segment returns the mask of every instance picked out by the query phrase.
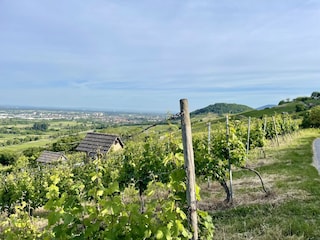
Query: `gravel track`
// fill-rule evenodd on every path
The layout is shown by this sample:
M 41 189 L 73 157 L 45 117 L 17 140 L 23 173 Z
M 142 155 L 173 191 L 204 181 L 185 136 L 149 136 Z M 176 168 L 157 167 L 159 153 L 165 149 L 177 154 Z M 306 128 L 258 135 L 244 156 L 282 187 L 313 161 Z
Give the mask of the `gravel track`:
M 313 145 L 313 162 L 319 173 L 320 173 L 320 138 L 316 138 L 318 139 L 314 140 Z

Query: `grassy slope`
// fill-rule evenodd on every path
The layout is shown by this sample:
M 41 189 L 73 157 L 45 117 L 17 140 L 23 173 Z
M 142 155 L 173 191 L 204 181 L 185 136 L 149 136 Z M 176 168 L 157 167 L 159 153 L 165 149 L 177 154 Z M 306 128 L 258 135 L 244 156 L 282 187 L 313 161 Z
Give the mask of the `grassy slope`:
M 257 178 L 253 173 L 242 171 L 235 171 L 234 176 L 234 202 L 233 206 L 226 206 L 220 203 L 225 196 L 218 185 L 214 184 L 208 187 L 207 184 L 203 184 L 204 195 L 202 205 L 202 207 L 210 210 L 214 219 L 216 230 L 216 239 L 319 239 L 320 233 L 320 178 L 316 169 L 311 165 L 312 161 L 312 143 L 315 138 L 320 136 L 320 132 L 316 130 L 304 130 L 298 135 L 282 143 L 280 147 L 270 147 L 267 151 L 267 158 L 250 161 L 250 165 L 260 172 L 267 186 L 271 189 L 271 194 L 267 195 L 261 191 L 261 186 Z
M 27 142 L 15 145 L 12 145 L 3 147 L 3 149 L 17 152 L 21 152 L 27 149 L 34 147 L 43 147 L 47 145 L 53 143 L 51 142 L 55 141 L 49 138 L 45 138 L 35 141 Z
M 272 116 L 276 114 L 281 114 L 284 112 L 291 114 L 296 115 L 296 104 L 298 103 L 293 102 L 291 103 L 289 103 L 273 107 L 274 108 L 269 108 L 261 110 L 256 110 L 245 112 L 237 115 L 239 115 L 240 116 L 260 118 L 264 116 Z
M 21 152 L 29 148 L 36 147 L 44 147 L 53 143 L 60 137 L 63 135 L 70 135 L 69 131 L 70 127 L 74 127 L 78 125 L 83 124 L 82 122 L 71 121 L 67 120 L 52 120 L 48 121 L 49 125 L 49 129 L 44 132 L 36 132 L 29 134 L 27 128 L 31 128 L 33 124 L 37 120 L 30 120 L 30 124 L 20 123 L 15 118 L 15 123 L 11 125 L 4 124 L 2 127 L 8 128 L 13 127 L 20 129 L 20 132 L 16 134 L 3 134 L 5 133 L 0 134 L 0 143 L 5 142 L 11 139 L 11 140 L 15 138 L 22 139 L 28 136 L 38 136 L 41 138 L 36 141 L 25 142 L 17 144 L 0 147 L 0 150 L 8 150 L 12 151 Z M 84 131 L 78 133 L 84 135 Z M 87 124 L 88 125 L 92 124 L 89 121 Z
M 276 114 L 288 113 L 293 117 L 295 118 L 303 116 L 306 110 L 301 112 L 296 112 L 296 108 L 297 104 L 307 104 L 318 105 L 320 104 L 320 100 L 310 99 L 304 102 L 299 101 L 295 101 L 276 106 L 271 108 L 267 108 L 262 110 L 249 110 L 241 113 L 235 114 L 230 114 L 232 115 L 236 118 L 240 119 L 244 117 L 248 117 L 261 118 L 265 116 L 273 116 Z M 193 118 L 199 121 L 215 121 L 222 117 L 221 116 L 221 115 L 209 113 L 204 113 L 196 115 Z

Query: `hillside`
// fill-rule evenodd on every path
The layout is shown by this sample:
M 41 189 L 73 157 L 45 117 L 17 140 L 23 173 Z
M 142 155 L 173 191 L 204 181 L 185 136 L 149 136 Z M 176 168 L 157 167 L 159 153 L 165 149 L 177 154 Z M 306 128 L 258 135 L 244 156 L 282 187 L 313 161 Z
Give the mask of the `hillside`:
M 250 117 L 261 118 L 264 116 L 272 116 L 278 114 L 287 113 L 291 115 L 295 118 L 299 118 L 305 115 L 307 111 L 311 109 L 316 106 L 320 105 L 320 92 L 313 92 L 310 96 L 300 97 L 291 100 L 284 100 L 280 101 L 278 105 L 267 105 L 258 109 L 254 109 L 247 106 L 239 104 L 217 103 L 191 112 L 191 116 L 196 117 L 196 116 L 204 120 L 205 115 L 210 116 L 207 114 L 220 115 L 230 113 L 240 118 L 245 117 Z
M 298 104 L 294 102 L 290 102 L 285 104 L 275 106 L 270 108 L 267 108 L 259 110 L 253 110 L 242 113 L 241 113 L 238 115 L 249 117 L 249 116 L 252 117 L 260 118 L 264 116 L 272 116 L 276 114 L 280 114 L 284 112 L 295 115 L 297 114 L 296 109 L 296 105 Z
M 303 116 L 306 112 L 316 106 L 320 105 L 320 93 L 318 92 L 313 92 L 310 97 L 298 97 L 290 101 L 286 101 L 284 100 L 280 101 L 278 105 L 273 107 L 263 109 L 259 110 L 253 110 L 243 113 L 240 114 L 247 117 L 255 117 L 260 118 L 264 116 L 271 116 L 275 114 L 288 113 L 295 117 Z
M 196 110 L 192 112 L 191 113 L 192 116 L 202 114 L 212 113 L 220 115 L 223 114 L 230 113 L 234 114 L 248 111 L 253 110 L 252 108 L 245 105 L 238 104 L 232 103 L 233 104 L 225 103 L 215 103 L 215 104 L 207 106 L 207 107 Z

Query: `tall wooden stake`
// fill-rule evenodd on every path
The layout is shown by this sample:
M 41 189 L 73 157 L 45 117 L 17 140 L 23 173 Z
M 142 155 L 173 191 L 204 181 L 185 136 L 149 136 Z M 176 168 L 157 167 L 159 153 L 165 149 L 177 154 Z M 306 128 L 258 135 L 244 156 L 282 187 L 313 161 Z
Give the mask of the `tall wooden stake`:
M 208 154 L 210 154 L 210 149 L 211 135 L 211 123 L 209 122 L 207 123 L 208 129 Z M 210 177 L 207 177 L 208 189 L 210 186 Z
M 207 125 L 208 127 L 208 153 L 210 153 L 210 148 L 211 134 L 211 124 L 209 121 Z
M 230 188 L 230 201 L 233 202 L 233 197 L 232 180 L 232 166 L 230 160 L 230 156 L 229 139 L 229 119 L 227 114 L 226 119 L 226 134 L 227 150 L 227 155 L 229 168 L 229 172 Z
M 192 141 L 192 136 L 190 116 L 188 108 L 188 99 L 181 99 L 180 102 L 181 121 L 183 145 L 184 157 L 185 162 L 184 165 L 186 171 L 187 181 L 187 190 L 186 194 L 188 205 L 188 213 L 189 221 L 191 225 L 193 233 L 193 240 L 198 240 L 198 230 L 197 209 L 197 205 L 195 189 L 196 183 L 195 178 L 194 155 Z
M 251 125 L 250 127 L 251 119 L 251 117 L 249 117 L 248 122 L 248 126 L 247 139 L 246 154 L 248 158 L 248 154 L 250 147 L 250 129 Z

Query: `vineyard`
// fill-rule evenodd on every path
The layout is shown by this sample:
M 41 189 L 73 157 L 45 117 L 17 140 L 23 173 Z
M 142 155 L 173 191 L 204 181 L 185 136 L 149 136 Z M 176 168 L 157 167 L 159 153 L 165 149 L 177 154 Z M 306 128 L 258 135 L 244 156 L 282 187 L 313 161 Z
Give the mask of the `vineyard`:
M 183 115 L 180 113 L 174 116 L 169 116 L 167 121 L 147 127 L 134 126 L 127 132 L 122 132 L 122 136 L 125 141 L 125 149 L 110 153 L 84 164 L 84 156 L 73 152 L 71 148 L 65 147 L 68 151 L 69 162 L 63 164 L 43 165 L 36 163 L 34 156 L 20 156 L 18 160 L 2 169 L 0 187 L 0 208 L 2 213 L 0 221 L 0 237 L 6 239 L 193 239 L 195 230 L 190 223 L 190 215 L 191 209 L 186 195 L 188 179 L 185 162 L 185 155 L 180 120 Z M 218 200 L 226 208 L 232 208 L 237 195 L 233 188 L 233 178 L 250 171 L 260 180 L 256 191 L 266 198 L 275 193 L 269 188 L 265 188 L 262 175 L 263 167 L 258 171 L 249 165 L 258 159 L 267 159 L 267 150 L 280 148 L 282 143 L 294 139 L 299 133 L 299 123 L 285 113 L 269 117 L 236 119 L 231 115 L 214 122 L 191 122 L 196 180 L 196 193 L 198 226 L 197 233 L 199 239 L 215 239 L 215 220 L 223 217 L 220 208 L 217 214 L 212 213 L 213 207 L 208 203 L 204 204 L 203 198 L 210 194 L 210 185 L 218 184 L 223 193 Z M 68 145 L 71 143 L 61 141 L 60 145 Z

